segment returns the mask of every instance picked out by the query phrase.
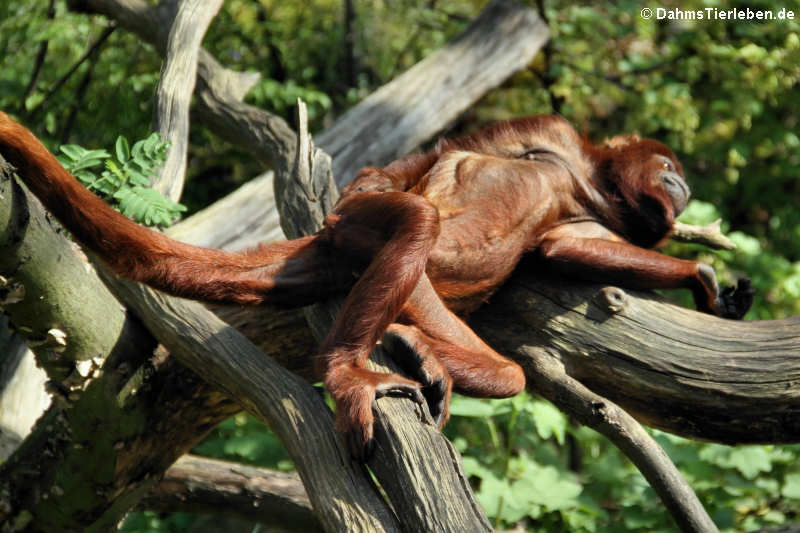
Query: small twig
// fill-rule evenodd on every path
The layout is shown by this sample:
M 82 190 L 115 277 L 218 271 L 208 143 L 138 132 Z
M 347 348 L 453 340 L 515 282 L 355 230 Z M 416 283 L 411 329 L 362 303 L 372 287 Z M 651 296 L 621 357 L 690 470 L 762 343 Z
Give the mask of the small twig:
M 675 241 L 681 242 L 702 244 L 715 249 L 732 250 L 736 248 L 736 244 L 727 237 L 721 231 L 721 218 L 705 226 L 699 226 L 686 224 L 679 222 L 674 222 L 671 239 Z
M 35 87 L 45 60 L 49 46 L 49 40 L 43 40 L 39 45 L 33 70 L 29 81 L 23 93 L 20 98 L 19 107 L 19 112 L 20 116 L 25 116 L 25 102 Z M 55 18 L 55 0 L 50 0 L 47 12 L 47 18 L 51 20 Z
M 91 61 L 76 91 L 76 95 L 75 99 L 71 105 L 68 114 L 67 119 L 62 128 L 61 134 L 59 136 L 60 142 L 63 144 L 68 142 L 69 136 L 74 125 L 78 113 L 84 100 L 87 91 L 92 78 L 93 71 L 97 63 L 97 55 Z
M 111 22 L 104 30 L 101 34 L 78 61 L 50 88 L 41 101 L 36 104 L 28 113 L 28 117 L 32 120 L 41 109 L 46 102 L 64 85 L 83 63 L 96 54 L 99 49 L 108 38 L 116 29 L 116 23 Z

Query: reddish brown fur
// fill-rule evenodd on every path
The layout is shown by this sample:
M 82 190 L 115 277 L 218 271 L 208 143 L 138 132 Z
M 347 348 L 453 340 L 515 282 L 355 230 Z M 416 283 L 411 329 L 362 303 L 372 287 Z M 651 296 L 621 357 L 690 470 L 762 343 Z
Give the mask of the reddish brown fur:
M 507 279 L 523 253 L 536 251 L 544 260 L 577 277 L 635 288 L 691 288 L 701 310 L 728 316 L 741 316 L 748 306 L 746 290 L 720 297 L 711 267 L 668 257 L 647 249 L 665 238 L 689 196 L 679 163 L 672 152 L 660 143 L 632 136 L 615 137 L 602 145 L 592 145 L 560 117 L 540 116 L 506 122 L 467 138 L 443 141 L 430 153 L 407 156 L 381 169 L 365 168 L 346 189 L 323 230 L 313 236 L 239 253 L 205 249 L 180 243 L 128 221 L 82 187 L 25 128 L 0 113 L 0 152 L 15 165 L 26 184 L 78 239 L 120 274 L 180 296 L 233 303 L 301 305 L 347 291 L 342 309 L 320 350 L 320 366 L 337 407 L 337 428 L 345 434 L 353 454 L 362 458 L 372 442 L 372 401 L 390 390 L 406 391 L 420 401 L 426 399 L 440 422 L 446 420 L 451 387 L 478 396 L 502 397 L 518 393 L 526 383 L 521 368 L 486 345 L 458 316 L 479 306 Z M 388 341 L 417 380 L 394 374 L 378 374 L 364 367 L 371 349 L 388 328 Z

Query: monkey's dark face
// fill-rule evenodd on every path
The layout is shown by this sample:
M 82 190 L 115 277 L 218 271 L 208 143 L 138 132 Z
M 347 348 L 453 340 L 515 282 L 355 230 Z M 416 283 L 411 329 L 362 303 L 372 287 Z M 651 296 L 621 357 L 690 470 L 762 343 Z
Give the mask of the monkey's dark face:
M 636 136 L 617 136 L 607 142 L 605 156 L 610 168 L 608 177 L 613 195 L 617 200 L 621 212 L 625 213 L 625 234 L 633 243 L 649 248 L 662 239 L 671 229 L 677 216 L 686 208 L 690 195 L 690 190 L 684 177 L 681 165 L 672 151 L 661 143 Z
M 683 174 L 682 166 L 672 151 L 664 145 L 656 141 L 629 136 L 625 141 L 614 137 L 615 145 L 612 159 L 618 185 L 632 205 L 649 205 L 660 204 L 664 212 L 663 216 L 671 223 L 685 208 L 690 197 L 690 190 Z
M 663 188 L 670 200 L 674 209 L 674 216 L 678 216 L 685 208 L 690 197 L 690 190 L 682 174 L 679 162 L 672 155 L 672 158 L 661 154 L 653 154 L 649 166 L 653 168 L 651 171 L 654 182 L 654 186 Z

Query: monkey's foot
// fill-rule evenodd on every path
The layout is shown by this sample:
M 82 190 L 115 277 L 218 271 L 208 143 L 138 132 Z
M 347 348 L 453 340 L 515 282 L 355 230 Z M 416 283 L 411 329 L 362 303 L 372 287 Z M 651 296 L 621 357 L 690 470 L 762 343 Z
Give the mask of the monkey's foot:
M 425 402 L 421 384 L 397 374 L 376 372 L 351 364 L 344 364 L 327 369 L 325 380 L 326 387 L 330 392 L 336 405 L 335 422 L 336 429 L 344 438 L 346 447 L 353 458 L 362 462 L 368 460 L 374 452 L 375 447 L 374 432 L 374 416 L 371 408 L 376 398 L 388 395 L 400 394 L 407 395 L 416 402 L 421 404 Z
M 447 421 L 449 417 L 449 406 L 452 389 L 452 379 L 440 360 L 427 343 L 425 343 L 417 327 L 393 323 L 387 329 L 381 341 L 394 361 L 402 367 L 404 371 L 422 384 L 421 392 L 425 398 L 429 411 L 437 426 L 441 428 Z

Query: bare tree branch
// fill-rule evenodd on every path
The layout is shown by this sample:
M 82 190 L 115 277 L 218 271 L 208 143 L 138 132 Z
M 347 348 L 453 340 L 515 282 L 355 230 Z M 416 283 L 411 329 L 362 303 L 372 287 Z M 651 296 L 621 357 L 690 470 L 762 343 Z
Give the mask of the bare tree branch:
M 23 501 L 14 500 L 10 512 L 21 512 L 36 524 L 46 524 L 53 531 L 63 528 L 99 527 L 100 522 L 109 527 L 117 523 L 126 502 L 131 502 L 174 457 L 207 431 L 219 418 L 232 410 L 211 387 L 196 383 L 193 376 L 166 359 L 139 377 L 137 366 L 127 367 L 132 384 L 125 381 L 120 373 L 103 371 L 91 390 L 114 396 L 106 402 L 117 407 L 120 398 L 125 398 L 121 413 L 111 409 L 97 411 L 101 418 L 91 423 L 94 402 L 102 401 L 103 395 L 84 395 L 72 408 L 76 413 L 69 418 L 109 429 L 93 447 L 72 446 L 70 439 L 71 427 L 45 421 L 35 439 L 26 442 L 24 453 L 14 454 L 22 461 L 8 461 L 2 467 L 4 472 L 22 473 L 24 477 L 4 476 L 3 483 L 9 494 L 50 494 L 48 499 L 38 499 L 39 505 L 35 508 Z M 96 492 L 91 513 L 70 514 L 70 523 L 62 518 L 57 522 L 48 522 L 52 511 L 66 512 L 73 503 L 88 506 L 86 500 L 74 501 L 74 495 L 51 486 L 52 478 L 37 474 L 42 469 L 55 477 L 63 468 L 83 473 L 82 466 L 96 462 L 107 464 L 121 463 L 112 484 L 106 480 L 101 482 L 113 490 Z M 286 157 L 294 147 L 294 134 L 281 120 L 247 106 L 219 107 L 221 113 L 239 113 L 248 134 L 258 129 L 259 134 L 249 136 L 245 144 L 266 160 L 292 161 Z M 309 344 L 306 326 L 302 326 L 296 313 L 270 313 L 263 310 L 257 315 L 269 317 L 275 322 L 260 331 L 262 340 L 266 331 L 272 338 L 269 351 L 284 360 L 292 356 L 291 367 L 303 372 L 303 357 L 313 352 L 313 345 Z M 131 24 L 144 34 L 155 38 L 161 51 L 165 49 L 165 36 L 174 12 L 174 2 L 165 2 L 152 9 L 144 2 L 133 0 L 107 1 L 95 0 L 94 3 L 118 10 L 120 26 Z M 200 51 L 200 79 L 208 81 L 206 95 L 212 101 L 219 96 L 223 102 L 239 101 L 256 76 L 251 73 L 241 74 L 222 69 L 207 53 Z M 162 430 L 138 436 L 133 446 L 104 446 L 105 439 L 115 439 L 114 423 L 125 424 L 131 415 L 138 424 L 144 423 Z M 43 442 L 56 452 L 48 461 L 35 462 Z M 216 225 L 239 229 L 231 215 L 240 215 L 240 209 L 226 213 L 226 224 Z M 87 291 L 82 283 L 69 283 L 72 278 L 56 276 L 54 280 Z M 142 349 L 142 338 L 131 336 L 131 346 Z M 38 306 L 55 301 L 49 292 L 47 297 L 36 301 Z M 86 472 L 88 484 L 97 482 L 93 476 L 99 471 Z M 236 323 L 247 330 L 247 324 L 260 325 L 240 316 L 245 321 Z M 70 324 L 80 313 L 65 316 L 65 324 Z M 150 401 L 157 401 L 162 407 L 158 409 L 147 408 Z M 150 453 L 159 460 L 144 460 L 142 454 Z M 186 417 L 175 420 L 169 414 L 174 412 Z M 169 429 L 170 439 L 162 439 L 165 429 Z M 61 250 L 59 246 L 47 245 L 48 250 Z M 409 135 L 418 135 L 418 130 L 411 128 Z M 104 419 L 107 415 L 118 422 L 113 423 Z M 98 321 L 85 321 L 92 328 Z M 12 487 L 27 487 L 22 493 Z M 259 212 L 248 220 L 259 220 Z M 41 468 L 28 468 L 29 462 Z
M 517 273 L 493 298 L 489 306 L 480 309 L 470 318 L 478 333 L 500 351 L 525 365 L 532 347 L 547 346 L 557 351 L 568 374 L 594 392 L 614 401 L 642 423 L 688 438 L 732 444 L 800 442 L 800 390 L 793 385 L 800 379 L 800 317 L 765 321 L 741 321 L 725 319 L 669 304 L 655 294 L 576 282 L 546 274 L 532 261 L 519 268 Z
M 313 532 L 322 531 L 322 526 L 314 514 L 307 494 L 297 473 L 287 473 L 192 455 L 187 455 L 180 458 L 168 469 L 163 478 L 138 505 L 139 509 L 173 512 L 211 513 L 236 516 L 267 525 L 272 525 L 301 532 Z
M 492 0 L 478 18 L 457 38 L 371 94 L 337 121 L 334 126 L 316 136 L 316 143 L 334 159 L 333 171 L 338 186 L 348 183 L 363 166 L 381 165 L 411 151 L 420 144 L 420 138 L 428 139 L 440 132 L 476 100 L 475 96 L 497 86 L 511 74 L 525 67 L 548 39 L 548 29 L 534 10 L 508 0 Z M 407 130 L 417 130 L 417 135 L 406 135 Z M 362 135 L 367 130 L 372 135 Z
M 332 428 L 331 412 L 320 397 L 309 385 L 268 358 L 237 331 L 226 324 L 198 303 L 168 296 L 140 285 L 106 276 L 106 280 L 142 320 L 159 341 L 185 366 L 199 371 L 206 380 L 225 391 L 255 416 L 269 425 L 286 446 L 307 489 L 315 510 L 327 531 L 398 531 L 397 520 L 370 482 L 366 470 L 351 461 Z
M 78 69 L 82 64 L 97 54 L 103 44 L 114 31 L 116 26 L 112 24 L 105 28 L 99 37 L 91 44 L 87 50 L 65 74 L 50 88 L 39 102 L 26 113 L 26 116 L 32 118 L 41 110 L 43 106 L 69 79 Z
M 251 109 L 247 109 L 247 106 L 240 106 L 232 105 L 229 110 L 233 110 L 235 112 L 243 112 L 240 118 L 244 119 L 244 124 L 245 124 L 254 117 L 258 118 L 258 117 L 262 115 L 254 114 L 250 114 Z M 270 130 L 269 125 L 266 129 L 267 131 L 266 136 L 273 139 L 273 140 L 282 138 L 281 135 L 275 134 L 275 131 Z M 287 150 L 285 142 L 282 146 L 281 143 L 284 141 L 276 140 L 275 143 L 280 146 L 280 150 Z M 209 68 L 213 68 L 213 63 L 210 61 L 204 64 Z M 212 101 L 215 96 L 212 90 L 209 94 Z M 397 442 L 397 439 L 392 439 L 388 441 L 389 443 Z M 285 154 L 291 153 L 291 150 L 282 152 Z M 271 157 L 278 157 L 274 154 L 271 154 Z M 236 124 L 242 125 L 243 123 L 240 122 Z M 286 162 L 280 163 L 285 166 Z M 221 113 L 218 113 L 218 116 L 221 116 Z M 220 90 L 218 88 L 213 90 Z M 392 456 L 396 456 L 393 453 Z M 252 137 L 256 138 L 257 136 Z M 268 159 L 270 156 L 267 156 Z M 224 108 L 220 108 L 221 110 Z
M 721 232 L 721 218 L 705 226 L 698 226 L 686 224 L 679 222 L 674 223 L 671 237 L 674 241 L 701 244 L 717 249 L 732 250 L 736 248 L 736 244 Z
M 171 142 L 166 161 L 153 187 L 176 201 L 180 198 L 183 187 L 188 145 L 189 121 L 189 108 L 192 95 L 194 91 L 197 68 L 197 60 L 202 40 L 206 30 L 221 6 L 223 0 L 184 0 L 179 3 L 175 17 L 170 30 L 165 57 L 155 99 L 155 127 L 163 139 Z
M 542 349 L 529 349 L 527 361 L 528 388 L 543 396 L 575 419 L 604 435 L 616 445 L 639 469 L 660 497 L 680 528 L 685 532 L 716 533 L 717 528 L 691 488 L 663 450 L 649 435 L 635 419 L 611 401 L 594 393 L 566 373 L 563 365 L 556 356 L 551 355 Z
M 18 112 L 21 116 L 25 116 L 26 110 L 25 105 L 28 98 L 35 88 L 45 60 L 49 46 L 49 39 L 45 39 L 40 42 L 33 68 L 29 81 L 20 97 Z M 55 18 L 56 11 L 55 8 L 55 0 L 49 0 L 47 12 L 47 18 L 51 20 Z
M 92 528 L 97 531 L 114 529 L 128 507 L 155 482 L 154 472 L 157 476 L 219 422 L 241 409 L 171 358 L 151 357 L 156 342 L 140 323 L 131 316 L 100 281 L 94 271 L 32 196 L 24 194 L 0 163 L 0 273 L 8 284 L 0 289 L 3 311 L 36 351 L 38 363 L 47 370 L 53 402 L 22 443 L 0 467 L 0 523 L 55 533 Z M 67 479 L 90 490 L 77 493 L 63 488 Z M 40 413 L 38 404 L 28 400 L 23 408 Z M 28 399 L 40 399 L 42 390 L 36 390 Z M 111 468 L 99 468 L 95 465 L 115 465 Z M 54 338 L 52 329 L 63 334 Z

